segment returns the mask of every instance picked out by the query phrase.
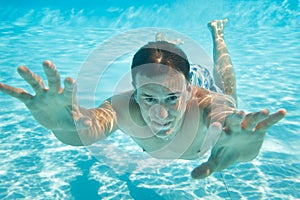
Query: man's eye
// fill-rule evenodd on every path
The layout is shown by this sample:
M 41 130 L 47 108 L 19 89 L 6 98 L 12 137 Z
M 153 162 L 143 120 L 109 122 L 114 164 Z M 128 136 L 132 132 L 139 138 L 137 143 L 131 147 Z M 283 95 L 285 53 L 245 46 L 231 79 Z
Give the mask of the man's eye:
M 169 96 L 166 100 L 167 103 L 176 103 L 178 99 L 178 96 Z
M 156 99 L 151 97 L 148 97 L 143 100 L 148 104 L 152 104 L 157 103 L 157 100 Z

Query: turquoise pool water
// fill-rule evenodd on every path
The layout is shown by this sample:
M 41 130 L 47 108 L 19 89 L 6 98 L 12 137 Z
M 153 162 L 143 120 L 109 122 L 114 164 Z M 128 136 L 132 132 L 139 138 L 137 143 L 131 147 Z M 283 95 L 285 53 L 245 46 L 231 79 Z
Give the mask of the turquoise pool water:
M 137 49 L 131 49 L 132 37 L 143 44 L 148 42 L 152 32 L 145 33 L 146 28 L 165 29 L 191 39 L 196 43 L 211 57 L 212 45 L 210 34 L 206 25 L 209 21 L 226 17 L 230 20 L 225 30 L 226 41 L 231 54 L 236 73 L 238 88 L 239 108 L 248 111 L 257 111 L 266 107 L 272 112 L 284 107 L 288 113 L 286 118 L 269 130 L 259 156 L 250 163 L 237 163 L 220 173 L 216 173 L 207 179 L 195 181 L 190 176 L 191 170 L 206 159 L 195 161 L 167 161 L 153 159 L 147 155 L 124 134 L 117 132 L 107 139 L 88 148 L 67 146 L 58 141 L 49 131 L 36 123 L 24 105 L 18 101 L 0 93 L 0 199 L 162 199 L 299 199 L 300 177 L 300 124 L 299 120 L 300 106 L 300 77 L 299 73 L 300 57 L 299 1 L 217 1 L 211 4 L 204 1 L 161 1 L 133 2 L 91 0 L 68 3 L 56 1 L 48 2 L 35 0 L 30 3 L 0 1 L 0 81 L 18 87 L 32 91 L 16 72 L 17 65 L 26 65 L 40 75 L 45 78 L 41 65 L 42 60 L 49 59 L 55 62 L 62 78 L 68 77 L 81 78 L 80 73 L 85 66 L 89 57 L 107 41 L 114 43 L 119 36 L 130 31 L 143 32 L 128 38 L 128 51 L 121 54 L 106 68 L 107 72 L 101 78 L 93 94 L 82 93 L 81 105 L 98 104 L 109 96 L 122 75 L 128 72 L 132 53 Z M 108 49 L 102 56 L 110 56 Z

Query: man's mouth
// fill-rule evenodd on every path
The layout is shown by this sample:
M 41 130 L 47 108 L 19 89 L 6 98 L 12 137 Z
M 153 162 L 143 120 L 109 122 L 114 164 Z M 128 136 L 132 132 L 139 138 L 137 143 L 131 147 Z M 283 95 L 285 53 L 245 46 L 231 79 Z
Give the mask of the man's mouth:
M 171 121 L 167 122 L 161 122 L 151 121 L 151 126 L 157 131 L 162 131 L 167 130 L 171 128 Z

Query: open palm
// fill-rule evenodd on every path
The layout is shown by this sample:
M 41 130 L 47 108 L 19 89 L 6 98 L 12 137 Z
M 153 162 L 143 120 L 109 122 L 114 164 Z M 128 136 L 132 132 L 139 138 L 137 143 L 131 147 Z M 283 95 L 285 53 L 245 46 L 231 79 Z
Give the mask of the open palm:
M 211 155 L 207 162 L 203 163 L 192 171 L 192 177 L 197 179 L 204 178 L 208 176 L 214 172 L 223 170 L 235 162 L 249 161 L 255 158 L 258 154 L 260 150 L 264 140 L 267 130 L 273 125 L 279 121 L 285 116 L 286 112 L 283 108 L 277 112 L 273 114 L 269 115 L 269 113 L 266 109 L 259 112 L 250 113 L 246 115 L 242 111 L 227 116 L 225 124 L 221 136 L 216 144 L 212 150 Z
M 80 121 L 81 114 L 80 114 L 78 106 L 76 102 L 75 93 L 75 81 L 71 78 L 66 78 L 64 82 L 65 88 L 61 88 L 60 76 L 56 69 L 54 64 L 49 61 L 43 61 L 43 67 L 45 72 L 48 80 L 48 88 L 46 88 L 42 79 L 37 75 L 24 66 L 18 67 L 18 72 L 27 83 L 29 83 L 35 92 L 35 95 L 33 95 L 24 90 L 19 88 L 15 88 L 5 84 L 0 83 L 0 91 L 18 99 L 23 102 L 30 111 L 34 117 L 40 124 L 49 129 L 54 130 L 59 129 L 70 130 L 74 130 L 74 121 Z

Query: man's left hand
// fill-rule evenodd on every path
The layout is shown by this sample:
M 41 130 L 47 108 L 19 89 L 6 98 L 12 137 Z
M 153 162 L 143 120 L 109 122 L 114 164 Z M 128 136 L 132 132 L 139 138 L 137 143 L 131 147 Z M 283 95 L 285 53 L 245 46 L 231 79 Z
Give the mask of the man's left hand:
M 258 154 L 260 150 L 264 140 L 267 131 L 271 126 L 275 124 L 282 119 L 283 119 L 286 114 L 286 110 L 282 109 L 270 115 L 268 110 L 263 110 L 259 112 L 255 112 L 247 114 L 247 115 L 242 111 L 237 112 L 227 116 L 224 127 L 223 126 L 223 131 L 218 141 L 212 150 L 211 155 L 207 162 L 202 164 L 193 170 L 191 174 L 193 178 L 198 179 L 204 178 L 210 175 L 214 172 L 223 170 L 235 162 L 249 161 L 255 158 Z

